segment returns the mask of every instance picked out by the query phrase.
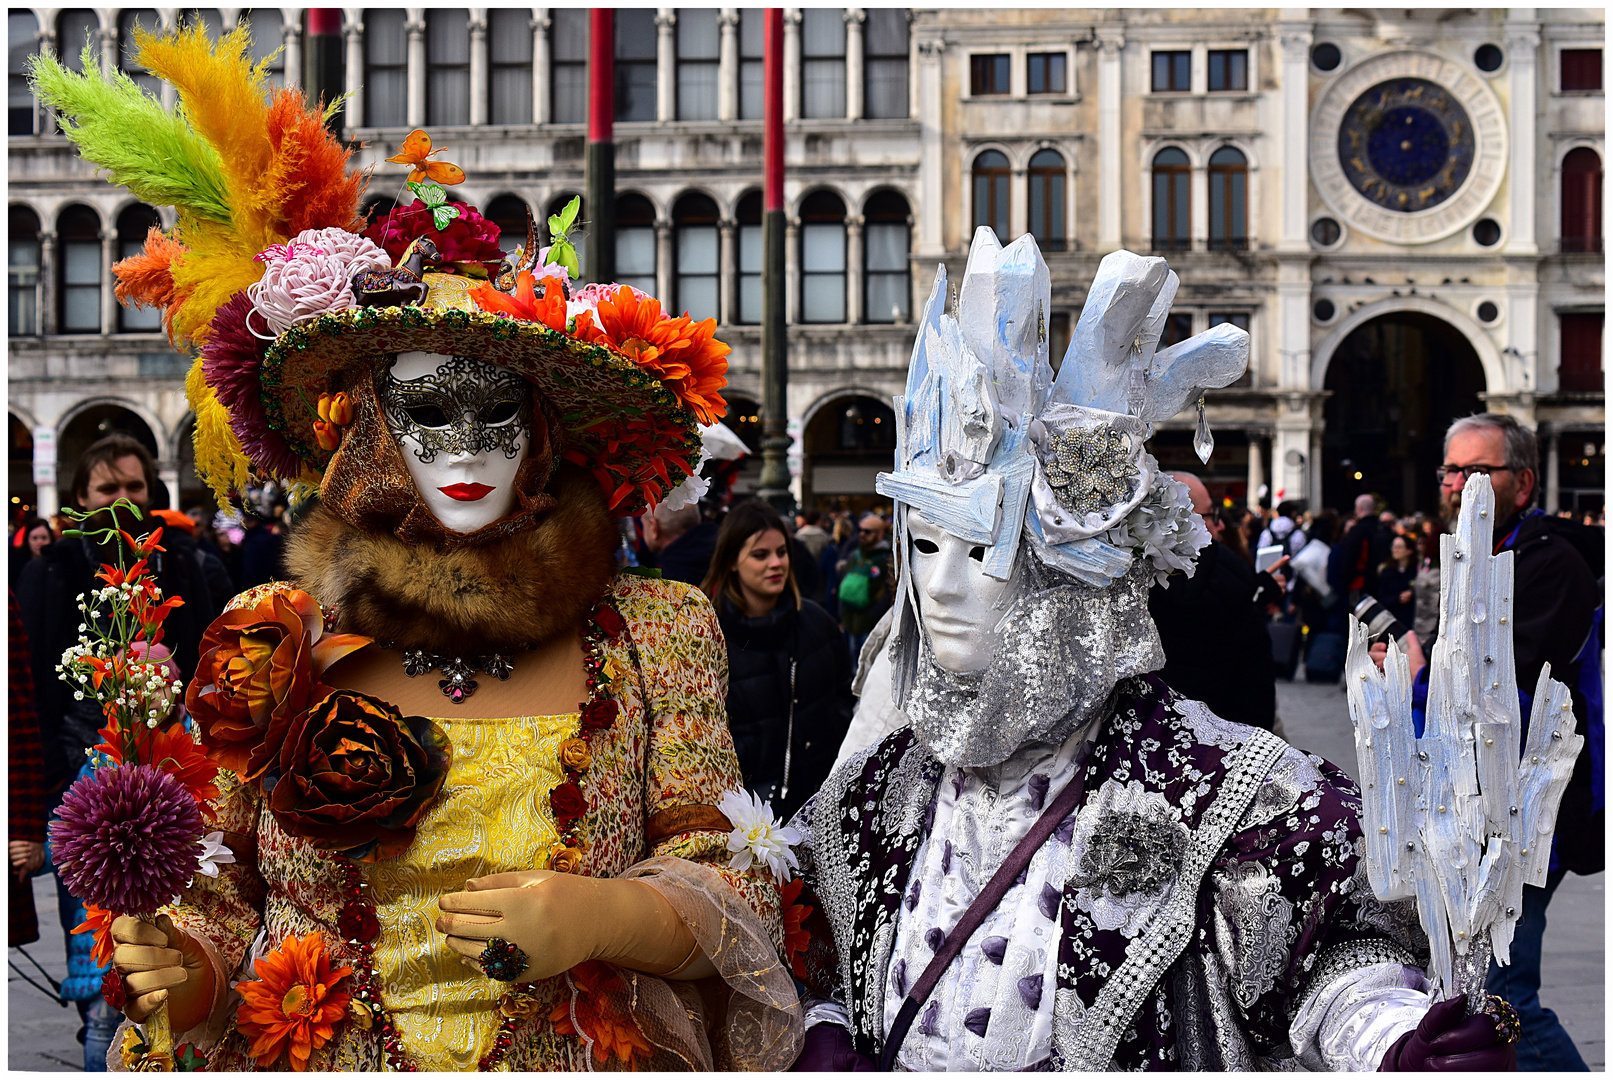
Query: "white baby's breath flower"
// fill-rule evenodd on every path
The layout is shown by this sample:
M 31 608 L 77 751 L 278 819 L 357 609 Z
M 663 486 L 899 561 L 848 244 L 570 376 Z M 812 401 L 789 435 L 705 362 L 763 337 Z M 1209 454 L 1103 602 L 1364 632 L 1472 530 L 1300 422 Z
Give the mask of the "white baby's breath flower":
M 774 817 L 771 805 L 748 792 L 735 790 L 724 795 L 718 806 L 734 826 L 728 840 L 727 849 L 734 853 L 728 866 L 737 871 L 746 871 L 755 863 L 760 863 L 768 869 L 779 883 L 783 883 L 789 870 L 799 866 L 791 847 L 803 841 L 801 834 Z

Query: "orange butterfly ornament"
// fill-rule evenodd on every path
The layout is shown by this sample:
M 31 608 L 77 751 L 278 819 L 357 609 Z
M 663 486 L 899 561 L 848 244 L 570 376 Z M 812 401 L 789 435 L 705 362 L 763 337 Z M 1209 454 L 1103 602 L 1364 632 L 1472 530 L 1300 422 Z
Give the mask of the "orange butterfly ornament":
M 464 182 L 467 176 L 459 166 L 445 161 L 431 161 L 432 156 L 445 152 L 446 148 L 433 151 L 431 137 L 423 129 L 415 129 L 408 134 L 398 155 L 385 159 L 389 162 L 412 166 L 407 182 L 416 183 L 427 179 L 446 186 L 453 186 Z

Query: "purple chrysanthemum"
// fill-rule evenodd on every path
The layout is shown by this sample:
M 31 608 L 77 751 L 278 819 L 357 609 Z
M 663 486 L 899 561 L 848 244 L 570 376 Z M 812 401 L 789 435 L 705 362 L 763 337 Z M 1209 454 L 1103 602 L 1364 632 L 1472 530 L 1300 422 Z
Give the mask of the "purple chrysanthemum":
M 301 463 L 282 437 L 270 429 L 262 401 L 262 388 L 259 380 L 262 362 L 270 342 L 254 335 L 246 323 L 253 309 L 247 293 L 242 289 L 218 309 L 210 325 L 208 338 L 200 349 L 205 379 L 229 414 L 230 425 L 250 461 L 260 469 L 280 478 L 296 477 L 301 471 Z M 261 331 L 267 332 L 260 315 L 254 318 Z
M 104 909 L 122 914 L 151 915 L 178 896 L 197 869 L 198 848 L 205 830 L 195 797 L 175 778 L 157 766 L 123 765 L 104 768 L 74 784 L 65 796 L 50 831 L 55 861 L 65 885 L 74 896 Z

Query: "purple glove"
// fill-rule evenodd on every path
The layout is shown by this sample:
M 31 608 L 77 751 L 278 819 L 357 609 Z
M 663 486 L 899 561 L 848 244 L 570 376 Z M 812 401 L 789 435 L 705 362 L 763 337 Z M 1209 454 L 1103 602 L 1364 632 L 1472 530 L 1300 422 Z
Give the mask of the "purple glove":
M 1474 1072 L 1517 1071 L 1515 1046 L 1502 1040 L 1494 1017 L 1486 1013 L 1466 1015 L 1466 998 L 1459 996 L 1434 1004 L 1416 1029 L 1403 1035 L 1387 1052 L 1378 1071 L 1451 1071 Z
M 851 1035 L 844 1027 L 828 1022 L 817 1024 L 806 1031 L 802 1053 L 790 1072 L 855 1072 L 876 1071 L 872 1060 L 854 1051 Z

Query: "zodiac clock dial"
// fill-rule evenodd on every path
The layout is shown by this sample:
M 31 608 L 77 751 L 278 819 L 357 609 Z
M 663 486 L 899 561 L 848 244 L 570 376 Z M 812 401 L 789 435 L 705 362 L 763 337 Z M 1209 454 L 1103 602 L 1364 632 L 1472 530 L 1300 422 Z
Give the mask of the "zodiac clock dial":
M 1473 165 L 1475 154 L 1474 127 L 1465 109 L 1448 90 L 1425 79 L 1394 78 L 1366 89 L 1346 110 L 1338 131 L 1338 159 L 1347 180 L 1364 198 L 1391 211 L 1412 212 L 1429 209 L 1442 203 L 1460 189 Z

